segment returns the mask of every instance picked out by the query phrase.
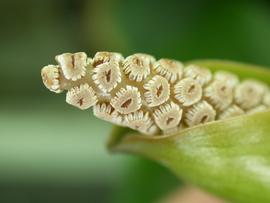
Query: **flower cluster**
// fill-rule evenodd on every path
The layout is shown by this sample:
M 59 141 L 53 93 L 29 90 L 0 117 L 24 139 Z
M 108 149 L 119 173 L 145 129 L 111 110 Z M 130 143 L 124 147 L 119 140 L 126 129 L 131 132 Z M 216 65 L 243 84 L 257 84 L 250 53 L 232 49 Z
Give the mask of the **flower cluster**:
M 57 65 L 49 65 L 44 67 L 41 72 L 44 85 L 50 90 L 56 93 L 60 93 L 67 89 L 66 102 L 83 110 L 93 107 L 94 115 L 99 118 L 122 126 L 126 126 L 139 131 L 144 134 L 149 135 L 159 134 L 162 132 L 167 133 L 217 120 L 221 120 L 244 114 L 251 114 L 267 110 L 270 106 L 270 91 L 268 86 L 262 82 L 251 79 L 240 81 L 236 75 L 225 71 L 218 71 L 214 73 L 207 69 L 196 65 L 190 65 L 186 67 L 179 61 L 168 59 L 163 59 L 157 60 L 152 56 L 145 54 L 135 54 L 124 58 L 120 53 L 106 52 L 98 52 L 93 58 L 89 58 L 86 54 L 82 52 L 76 53 L 66 53 L 56 56 Z

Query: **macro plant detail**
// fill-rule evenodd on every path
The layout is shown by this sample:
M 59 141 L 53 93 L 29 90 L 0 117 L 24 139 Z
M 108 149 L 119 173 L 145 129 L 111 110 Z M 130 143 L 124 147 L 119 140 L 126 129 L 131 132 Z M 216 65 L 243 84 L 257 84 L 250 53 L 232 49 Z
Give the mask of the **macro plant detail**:
M 224 70 L 212 72 L 208 69 L 197 65 L 192 64 L 184 67 L 183 63 L 175 60 L 165 59 L 156 60 L 154 57 L 146 54 L 135 54 L 124 58 L 120 53 L 106 52 L 97 52 L 93 58 L 89 58 L 84 52 L 73 53 L 66 53 L 56 56 L 57 65 L 47 65 L 42 69 L 41 74 L 44 85 L 53 92 L 60 93 L 67 89 L 66 102 L 83 110 L 93 107 L 94 115 L 99 118 L 121 126 L 126 126 L 139 131 L 143 134 L 150 135 L 156 135 L 161 133 L 168 133 L 217 120 L 223 120 L 228 118 L 245 114 L 251 114 L 267 110 L 270 106 L 270 91 L 268 86 L 262 82 L 251 78 L 240 81 L 237 75 Z
M 73 54 L 63 54 L 57 56 L 58 65 L 48 65 L 42 68 L 41 74 L 44 85 L 53 92 L 58 93 L 66 91 L 66 102 L 82 110 L 93 108 L 93 112 L 96 117 L 109 122 L 115 124 L 108 142 L 108 149 L 113 152 L 125 152 L 143 155 L 167 167 L 183 180 L 200 187 L 229 201 L 243 203 L 270 202 L 269 183 L 269 146 L 270 116 L 269 112 L 270 102 L 270 72 L 266 69 L 251 65 L 234 62 L 215 60 L 209 60 L 193 61 L 185 63 L 170 59 L 157 59 L 147 54 L 133 54 L 125 59 L 120 53 L 106 52 L 97 52 L 93 58 L 86 57 L 85 53 L 80 52 Z
M 64 77 L 69 80 L 75 81 L 81 78 L 86 75 L 87 56 L 84 52 L 79 52 L 74 54 L 68 53 L 62 54 L 55 57 L 56 60 L 62 68 Z

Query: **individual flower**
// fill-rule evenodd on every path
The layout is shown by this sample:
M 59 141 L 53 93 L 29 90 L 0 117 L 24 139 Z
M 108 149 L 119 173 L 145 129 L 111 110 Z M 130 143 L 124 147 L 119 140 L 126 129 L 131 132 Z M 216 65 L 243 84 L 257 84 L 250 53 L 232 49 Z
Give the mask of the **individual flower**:
M 105 63 L 111 62 L 116 63 L 118 64 L 124 60 L 123 56 L 119 53 L 113 52 L 97 52 L 93 58 L 93 59 L 92 63 L 93 67 L 96 67 Z
M 232 104 L 233 100 L 233 89 L 231 85 L 229 85 L 227 81 L 223 80 L 214 80 L 213 82 L 204 89 L 204 95 L 205 97 L 217 110 L 222 111 Z
M 174 83 L 178 80 L 180 80 L 183 76 L 183 67 L 184 67 L 182 63 L 178 61 L 169 59 L 160 59 L 160 60 L 156 62 L 154 66 L 154 70 L 159 74 L 167 79 L 169 82 Z
M 166 131 L 171 130 L 177 128 L 180 123 L 182 116 L 182 114 L 183 110 L 176 104 L 172 102 L 163 105 L 154 111 L 153 115 L 156 123 L 161 130 Z
M 186 110 L 185 116 L 185 120 L 186 124 L 190 127 L 195 126 L 199 124 L 204 124 L 208 122 L 214 121 L 216 116 L 216 112 L 212 106 L 205 101 L 202 101 L 198 103 Z
M 126 75 L 127 74 L 129 78 L 129 79 L 138 82 L 140 82 L 147 78 L 147 77 L 150 73 L 151 69 L 152 66 L 155 61 L 154 57 L 151 56 L 146 54 L 135 54 L 126 58 L 124 62 L 123 69 Z
M 87 55 L 83 52 L 78 52 L 78 53 L 71 54 L 73 53 L 66 53 L 59 55 L 58 54 L 55 58 L 62 70 L 65 78 L 69 80 L 75 81 L 82 78 L 86 73 L 87 59 Z
M 265 94 L 263 98 L 263 104 L 267 106 L 268 107 L 270 107 L 270 91 L 268 90 Z
M 232 105 L 229 107 L 220 114 L 219 113 L 218 119 L 222 120 L 233 117 L 239 116 L 244 114 L 245 113 L 241 108 L 236 105 Z
M 152 135 L 156 133 L 158 130 L 151 117 L 150 117 L 148 112 L 145 112 L 141 110 L 140 110 L 133 113 L 131 113 L 125 116 L 125 124 L 129 127 L 135 130 L 137 130 L 143 133 L 148 135 Z
M 184 69 L 184 75 L 185 77 L 189 77 L 195 80 L 201 84 L 203 86 L 207 84 L 211 81 L 212 77 L 211 71 L 205 68 L 201 67 L 200 67 L 196 65 L 190 65 Z
M 126 86 L 126 88 L 122 88 L 117 92 L 115 97 L 112 99 L 111 100 L 111 105 L 119 112 L 123 114 L 128 114 L 136 111 L 139 110 L 142 104 L 140 92 L 139 93 L 138 88 L 131 86 Z
M 239 84 L 239 79 L 236 75 L 226 71 L 216 71 L 214 75 L 214 79 L 218 81 L 223 81 L 227 82 L 227 85 L 233 88 L 237 85 Z
M 44 84 L 49 90 L 53 92 L 58 93 L 62 92 L 62 90 L 60 86 L 60 68 L 57 66 L 53 65 L 50 65 L 43 67 L 41 73 L 42 79 Z
M 109 104 L 104 102 L 103 103 L 99 103 L 95 105 L 94 104 L 93 111 L 94 115 L 99 118 L 106 121 L 111 122 L 118 125 L 123 125 L 123 120 L 122 116 Z
M 121 82 L 121 72 L 119 66 L 119 64 L 114 61 L 110 61 L 99 65 L 93 69 L 93 73 L 92 78 L 94 82 L 98 87 L 101 91 L 106 92 L 106 93 L 109 92 L 117 86 L 117 84 Z
M 253 114 L 266 111 L 267 109 L 268 108 L 264 105 L 260 105 L 258 106 L 257 106 L 247 111 L 247 114 Z
M 257 81 L 253 80 L 246 80 L 244 81 L 236 87 L 235 92 L 235 100 L 238 105 L 242 108 L 246 110 L 250 109 L 256 106 L 262 102 L 264 94 L 266 90 L 266 89 L 265 85 Z
M 162 104 L 168 100 L 170 96 L 170 86 L 168 82 L 164 77 L 160 76 L 156 75 L 158 76 L 155 76 L 143 86 L 146 91 L 144 94 L 146 102 L 149 107 L 154 107 Z
M 190 106 L 196 103 L 201 100 L 202 96 L 202 88 L 200 84 L 195 80 L 191 78 L 186 78 L 181 80 L 174 86 L 174 88 L 175 98 L 184 106 Z
M 86 83 L 87 84 L 82 84 L 78 86 L 72 88 L 67 92 L 66 97 L 66 101 L 67 103 L 76 107 L 80 109 L 84 110 L 89 108 L 97 103 L 97 97 L 95 92 L 92 87 L 91 87 Z

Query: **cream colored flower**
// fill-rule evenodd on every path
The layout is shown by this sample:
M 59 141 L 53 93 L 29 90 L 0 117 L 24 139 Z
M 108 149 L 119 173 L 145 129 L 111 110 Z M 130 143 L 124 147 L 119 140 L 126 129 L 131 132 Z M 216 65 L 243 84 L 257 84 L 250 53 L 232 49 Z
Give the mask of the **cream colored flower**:
M 155 61 L 154 57 L 151 56 L 146 54 L 135 54 L 126 58 L 124 62 L 123 69 L 126 75 L 127 74 L 129 78 L 129 79 L 138 82 L 140 82 L 147 78 L 148 75 L 150 74 L 152 65 Z
M 186 78 L 181 80 L 174 86 L 174 88 L 175 98 L 184 106 L 190 106 L 196 103 L 201 100 L 202 96 L 202 88 L 200 84 L 195 80 L 191 78 Z
M 154 66 L 154 70 L 159 74 L 166 78 L 169 82 L 174 83 L 178 80 L 180 80 L 183 76 L 183 67 L 184 67 L 182 63 L 178 61 L 169 59 L 160 59 L 160 60 L 156 62 Z
M 217 71 L 214 75 L 214 79 L 218 81 L 224 81 L 228 83 L 226 84 L 233 88 L 237 85 L 239 84 L 239 79 L 236 75 L 226 71 Z
M 263 99 L 263 103 L 268 107 L 270 107 L 270 91 L 268 90 L 265 94 Z
M 82 78 L 86 73 L 87 59 L 87 55 L 83 52 L 78 52 L 78 53 L 71 54 L 73 53 L 66 53 L 59 55 L 58 54 L 55 58 L 58 63 L 62 69 L 64 76 L 66 79 L 75 81 Z
M 203 86 L 210 82 L 212 78 L 212 74 L 211 74 L 210 70 L 206 69 L 207 68 L 200 67 L 196 65 L 190 65 L 184 69 L 184 75 L 185 77 L 189 77 L 195 80 L 201 84 Z
M 122 88 L 117 92 L 115 97 L 112 99 L 111 100 L 111 105 L 119 112 L 123 114 L 128 114 L 136 111 L 139 110 L 142 104 L 140 92 L 139 93 L 138 88 L 131 86 L 126 86 L 126 88 Z
M 67 93 L 66 96 L 66 101 L 67 103 L 76 107 L 80 109 L 84 110 L 89 108 L 97 103 L 97 97 L 92 87 L 91 87 L 87 84 L 81 84 L 80 86 L 71 88 Z
M 235 99 L 237 104 L 242 108 L 246 110 L 250 109 L 256 106 L 262 102 L 264 93 L 265 93 L 266 89 L 265 85 L 257 81 L 253 80 L 246 80 L 244 81 L 236 87 L 235 92 Z
M 153 115 L 156 123 L 161 130 L 166 131 L 171 130 L 175 128 L 177 128 L 180 123 L 182 116 L 182 114 L 183 110 L 176 104 L 172 102 L 168 103 L 170 104 L 165 104 L 161 106 L 156 110 L 154 111 Z
M 64 53 L 55 57 L 59 65 L 49 65 L 42 68 L 41 74 L 44 85 L 51 91 L 58 93 L 64 90 L 68 90 L 66 97 L 66 102 L 81 109 L 87 109 L 93 106 L 94 115 L 99 118 L 118 125 L 129 127 L 147 135 L 159 134 L 161 130 L 163 134 L 168 134 L 188 128 L 200 124 L 202 124 L 216 120 L 221 120 L 245 114 L 252 114 L 265 111 L 270 108 L 270 90 L 267 85 L 255 80 L 246 80 L 240 83 L 239 78 L 232 73 L 224 71 L 218 71 L 213 74 L 213 80 L 211 71 L 196 65 L 190 65 L 184 69 L 181 62 L 169 59 L 161 59 L 156 62 L 154 57 L 146 54 L 135 54 L 124 59 L 121 54 L 112 52 L 97 52 L 93 58 L 88 58 L 84 52 L 76 53 Z
M 241 108 L 236 105 L 233 105 L 229 107 L 221 113 L 218 117 L 218 119 L 222 120 L 233 117 L 239 116 L 244 114 L 245 113 Z
M 204 95 L 207 99 L 217 110 L 222 111 L 231 105 L 233 101 L 233 89 L 231 85 L 229 85 L 227 81 L 223 80 L 215 80 L 208 86 L 204 89 Z
M 144 93 L 145 99 L 149 107 L 154 107 L 162 104 L 168 100 L 170 96 L 170 86 L 167 80 L 163 77 L 156 75 L 158 76 L 155 76 L 149 81 L 144 85 L 144 89 L 146 89 L 146 92 Z
M 117 86 L 117 84 L 121 82 L 121 72 L 119 66 L 119 64 L 113 61 L 111 61 L 99 65 L 93 69 L 93 74 L 92 78 L 94 82 L 98 87 L 101 91 L 105 92 L 109 92 Z
M 149 113 L 141 110 L 131 113 L 125 116 L 125 124 L 129 127 L 135 130 L 137 130 L 143 133 L 148 135 L 152 135 L 156 133 L 158 130 L 158 129 L 149 115 Z
M 106 103 L 99 103 L 95 105 L 94 104 L 93 111 L 94 115 L 99 118 L 106 121 L 111 122 L 118 125 L 123 125 L 123 119 L 122 117 L 110 104 Z
M 208 122 L 214 121 L 216 116 L 216 112 L 211 105 L 206 102 L 205 100 L 194 105 L 186 111 L 185 116 L 185 120 L 186 124 L 190 127 L 195 126 L 199 124 L 204 124 Z
M 124 60 L 124 58 L 120 53 L 112 52 L 97 52 L 94 57 L 92 63 L 94 68 L 95 67 L 96 67 L 105 63 L 112 62 L 118 64 Z
M 260 105 L 258 106 L 257 106 L 247 111 L 247 114 L 253 114 L 266 111 L 267 109 L 268 108 L 264 105 Z
M 57 93 L 61 93 L 62 91 L 60 87 L 60 68 L 57 66 L 53 65 L 49 65 L 44 67 L 43 67 L 41 71 L 41 75 L 43 82 L 46 87 L 47 88 L 51 91 Z

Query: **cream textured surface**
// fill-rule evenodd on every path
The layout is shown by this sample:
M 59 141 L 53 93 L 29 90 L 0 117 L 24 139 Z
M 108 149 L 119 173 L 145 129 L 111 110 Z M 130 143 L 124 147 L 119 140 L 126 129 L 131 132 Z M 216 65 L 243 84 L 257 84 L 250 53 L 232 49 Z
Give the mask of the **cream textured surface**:
M 44 67 L 41 72 L 44 85 L 50 90 L 58 94 L 67 89 L 66 99 L 67 103 L 83 110 L 93 107 L 94 115 L 99 118 L 122 126 L 126 126 L 139 131 L 144 134 L 149 135 L 154 135 L 162 132 L 167 133 L 220 119 L 224 119 L 245 114 L 250 114 L 264 111 L 270 107 L 270 90 L 264 83 L 251 79 L 240 81 L 236 75 L 222 70 L 214 73 L 206 68 L 195 65 L 190 65 L 186 67 L 179 61 L 168 59 L 161 59 L 157 61 L 154 57 L 147 54 L 135 54 L 124 58 L 120 53 L 104 52 L 98 52 L 93 58 L 89 58 L 83 51 L 76 53 L 66 53 L 56 56 L 57 65 L 49 65 Z

